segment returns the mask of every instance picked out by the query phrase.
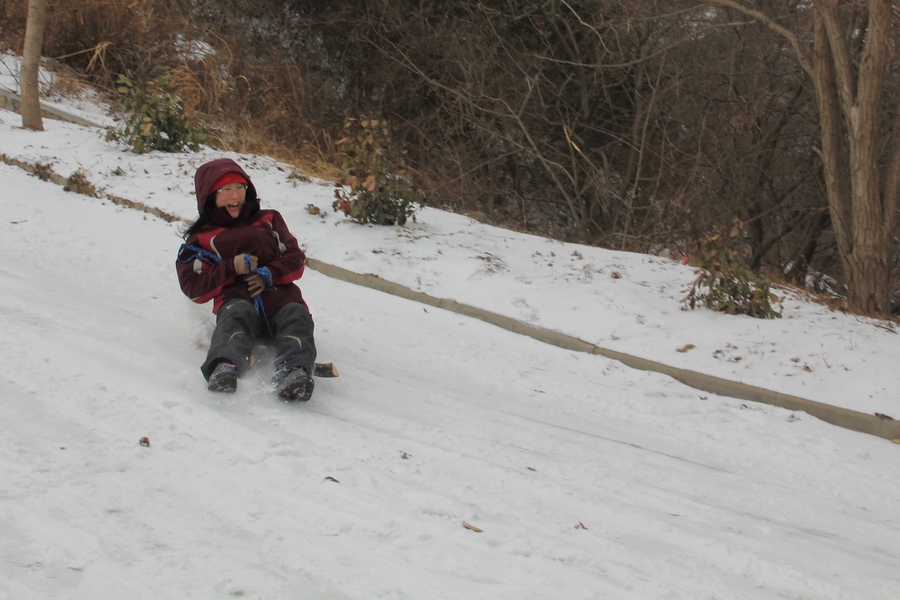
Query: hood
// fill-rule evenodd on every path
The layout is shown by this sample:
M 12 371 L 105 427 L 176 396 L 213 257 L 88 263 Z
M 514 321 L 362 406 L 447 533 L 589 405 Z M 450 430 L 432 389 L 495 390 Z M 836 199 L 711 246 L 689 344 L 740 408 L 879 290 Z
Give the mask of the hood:
M 212 194 L 212 186 L 223 176 L 228 173 L 238 173 L 248 181 L 248 187 L 245 198 L 246 203 L 252 207 L 254 212 L 260 207 L 255 187 L 251 179 L 241 167 L 232 159 L 224 158 L 211 161 L 200 166 L 197 170 L 195 176 L 195 190 L 198 206 L 198 212 L 202 214 L 208 200 Z

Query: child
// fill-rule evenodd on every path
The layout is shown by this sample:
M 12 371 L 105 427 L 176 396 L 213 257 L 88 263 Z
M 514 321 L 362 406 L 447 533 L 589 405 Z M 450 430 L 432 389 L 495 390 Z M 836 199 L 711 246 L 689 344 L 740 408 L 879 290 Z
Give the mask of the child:
M 305 255 L 280 214 L 274 210 L 262 210 L 253 183 L 241 167 L 232 159 L 218 159 L 201 165 L 194 176 L 199 217 L 184 233 L 185 242 L 179 250 L 176 267 L 182 291 L 195 302 L 202 304 L 213 299 L 213 312 L 218 316 L 207 357 L 201 369 L 211 391 L 230 393 L 236 391 L 237 379 L 251 367 L 251 352 L 256 342 L 264 338 L 274 339 L 276 354 L 274 384 L 277 395 L 287 401 L 308 401 L 315 385 L 312 376 L 316 355 L 313 320 L 299 288 L 294 282 L 302 276 L 305 265 Z

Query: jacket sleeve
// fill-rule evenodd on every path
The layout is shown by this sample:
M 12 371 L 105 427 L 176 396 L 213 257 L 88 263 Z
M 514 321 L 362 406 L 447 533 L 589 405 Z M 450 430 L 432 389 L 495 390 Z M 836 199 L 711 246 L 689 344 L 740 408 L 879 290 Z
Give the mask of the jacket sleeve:
M 285 284 L 290 283 L 301 278 L 305 269 L 306 256 L 295 237 L 290 232 L 282 216 L 277 211 L 273 211 L 272 220 L 273 232 L 279 245 L 280 252 L 277 258 L 265 265 L 270 271 L 273 285 Z
M 203 304 L 219 295 L 225 286 L 232 283 L 237 275 L 232 260 L 227 260 L 215 262 L 202 256 L 191 248 L 196 247 L 197 241 L 193 236 L 181 247 L 176 263 L 176 268 L 179 281 L 183 293 L 196 303 Z

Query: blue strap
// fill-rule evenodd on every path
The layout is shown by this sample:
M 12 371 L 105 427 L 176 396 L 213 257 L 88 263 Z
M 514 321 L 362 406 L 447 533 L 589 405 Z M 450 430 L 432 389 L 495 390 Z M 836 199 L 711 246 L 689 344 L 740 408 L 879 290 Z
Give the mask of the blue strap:
M 207 264 L 213 265 L 222 262 L 222 259 L 214 253 L 199 247 L 183 243 L 179 249 L 177 261 L 180 263 L 187 263 L 192 261 L 198 259 Z M 189 251 L 190 252 L 185 259 L 180 258 L 185 251 Z
M 256 310 L 262 317 L 265 323 L 271 337 L 274 339 L 275 336 L 268 319 L 265 310 L 264 304 L 261 295 L 254 298 L 254 306 Z
M 267 267 L 261 267 L 256 270 L 258 274 L 262 275 L 265 281 L 266 285 L 265 289 L 270 289 L 273 285 L 272 279 L 270 271 Z
M 244 258 L 247 269 L 249 273 L 254 273 L 261 274 L 265 283 L 265 289 L 271 288 L 271 275 L 269 269 L 265 267 L 259 268 L 255 270 L 251 269 L 251 255 L 248 253 L 244 253 Z M 257 312 L 262 316 L 271 337 L 274 338 L 274 333 L 268 320 L 265 310 L 264 304 L 261 295 L 254 297 L 254 306 Z

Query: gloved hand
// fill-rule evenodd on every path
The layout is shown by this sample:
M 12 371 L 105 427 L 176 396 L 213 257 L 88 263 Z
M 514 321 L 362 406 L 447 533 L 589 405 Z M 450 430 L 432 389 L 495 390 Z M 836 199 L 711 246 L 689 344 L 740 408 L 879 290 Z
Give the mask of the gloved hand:
M 254 271 L 256 271 L 258 264 L 258 257 L 247 254 L 241 254 L 234 257 L 233 259 L 235 271 L 238 275 L 245 275 Z M 248 261 L 246 257 L 249 257 L 249 269 L 248 266 Z
M 261 294 L 267 287 L 265 278 L 259 273 L 250 274 L 244 275 L 244 279 L 247 285 L 252 298 L 255 298 Z
M 251 294 L 251 298 L 256 298 L 264 291 L 273 286 L 272 277 L 270 271 L 267 267 L 260 267 L 253 272 L 243 276 Z

